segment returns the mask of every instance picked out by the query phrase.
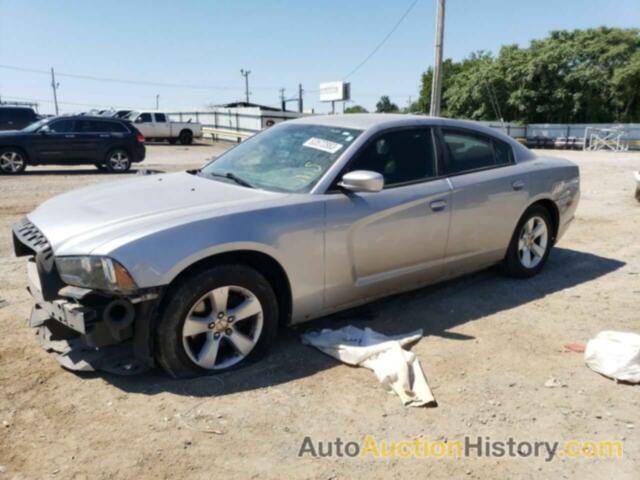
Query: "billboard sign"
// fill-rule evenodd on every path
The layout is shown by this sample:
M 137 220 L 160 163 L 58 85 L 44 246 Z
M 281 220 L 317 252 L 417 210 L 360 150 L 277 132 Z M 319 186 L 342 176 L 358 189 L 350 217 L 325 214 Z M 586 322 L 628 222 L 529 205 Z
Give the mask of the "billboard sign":
M 334 81 L 332 82 L 320 83 L 320 102 L 343 101 L 350 100 L 350 82 Z

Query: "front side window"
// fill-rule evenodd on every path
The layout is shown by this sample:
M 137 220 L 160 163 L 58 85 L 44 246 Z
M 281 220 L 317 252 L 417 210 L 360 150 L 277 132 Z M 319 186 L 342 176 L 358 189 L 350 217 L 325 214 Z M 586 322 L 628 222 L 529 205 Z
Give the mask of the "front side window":
M 229 174 L 257 188 L 268 190 L 303 193 L 308 192 L 360 134 L 359 130 L 317 125 L 283 123 L 270 128 L 243 142 L 204 167 L 200 174 L 221 180 Z
M 74 120 L 62 120 L 49 123 L 48 126 L 49 131 L 53 133 L 70 133 L 74 131 Z
M 448 173 L 458 173 L 477 170 L 499 165 L 512 163 L 512 155 L 511 148 L 505 143 L 480 135 L 453 130 L 443 129 L 443 137 L 448 159 Z
M 150 113 L 142 113 L 136 120 L 137 123 L 148 123 L 152 121 Z
M 410 129 L 384 133 L 367 145 L 364 149 L 348 167 L 348 171 L 361 170 L 375 171 L 383 175 L 385 182 L 385 187 L 428 179 L 437 176 L 436 161 L 430 129 Z

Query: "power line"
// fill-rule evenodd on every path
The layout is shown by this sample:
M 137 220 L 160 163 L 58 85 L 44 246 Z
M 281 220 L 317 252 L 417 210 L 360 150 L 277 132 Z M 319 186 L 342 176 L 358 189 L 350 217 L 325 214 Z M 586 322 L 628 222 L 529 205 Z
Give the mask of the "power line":
M 176 88 L 206 90 L 218 90 L 241 91 L 242 87 L 189 84 L 169 83 L 154 82 L 115 78 L 93 76 L 89 75 L 72 73 L 65 73 L 56 71 L 56 76 L 93 81 L 139 85 L 159 87 Z M 0 65 L 1 69 L 40 74 L 50 75 L 50 71 L 9 65 Z M 267 90 L 277 90 L 277 87 L 271 87 L 263 86 L 261 87 L 253 87 L 254 89 Z
M 377 52 L 386 42 L 393 34 L 408 15 L 416 4 L 418 0 L 413 0 L 407 9 L 393 27 L 376 47 L 353 69 L 345 76 L 343 78 L 344 81 L 348 78 L 361 68 L 368 60 L 374 56 Z

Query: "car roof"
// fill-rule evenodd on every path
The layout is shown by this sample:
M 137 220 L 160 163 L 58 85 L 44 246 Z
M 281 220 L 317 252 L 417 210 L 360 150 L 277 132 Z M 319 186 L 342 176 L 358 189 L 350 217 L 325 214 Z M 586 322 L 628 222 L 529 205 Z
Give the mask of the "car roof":
M 112 117 L 108 117 L 96 115 L 70 115 L 66 116 L 49 117 L 51 121 L 59 119 L 83 120 L 90 120 L 112 122 L 123 122 L 123 119 Z
M 467 129 L 499 139 L 510 144 L 515 151 L 519 160 L 534 157 L 533 153 L 510 136 L 498 130 L 473 121 L 453 119 L 423 115 L 407 114 L 371 113 L 356 114 L 312 115 L 292 120 L 286 123 L 316 125 L 363 130 L 372 133 L 390 128 L 420 126 L 437 126 Z
M 4 105 L 0 105 L 0 109 L 5 109 L 22 110 L 26 110 L 33 111 L 35 110 L 31 107 L 24 106 Z

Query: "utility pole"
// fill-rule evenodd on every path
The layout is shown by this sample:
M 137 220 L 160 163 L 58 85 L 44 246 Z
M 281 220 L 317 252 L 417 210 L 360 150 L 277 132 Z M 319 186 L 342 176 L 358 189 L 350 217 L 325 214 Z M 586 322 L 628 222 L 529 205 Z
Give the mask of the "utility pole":
M 302 84 L 299 84 L 298 93 L 298 109 L 299 113 L 303 113 L 303 91 Z
M 159 110 L 159 100 L 160 96 L 158 93 L 156 96 L 156 110 Z
M 437 0 L 436 38 L 435 47 L 435 61 L 433 73 L 430 110 L 430 116 L 439 116 L 440 114 L 442 87 L 442 67 L 443 47 L 444 29 L 445 7 L 445 0 Z
M 280 88 L 279 90 L 280 94 L 281 106 L 281 110 L 284 112 L 286 109 L 285 89 L 286 88 Z
M 252 71 L 248 70 L 241 69 L 241 75 L 244 76 L 245 80 L 245 93 L 246 103 L 249 103 L 250 94 L 249 89 L 248 77 L 251 72 Z
M 55 112 L 57 117 L 59 114 L 59 110 L 57 96 L 57 90 L 59 86 L 59 83 L 56 83 L 55 78 L 54 68 L 52 66 L 51 71 L 51 84 L 53 91 L 53 95 L 55 107 Z

